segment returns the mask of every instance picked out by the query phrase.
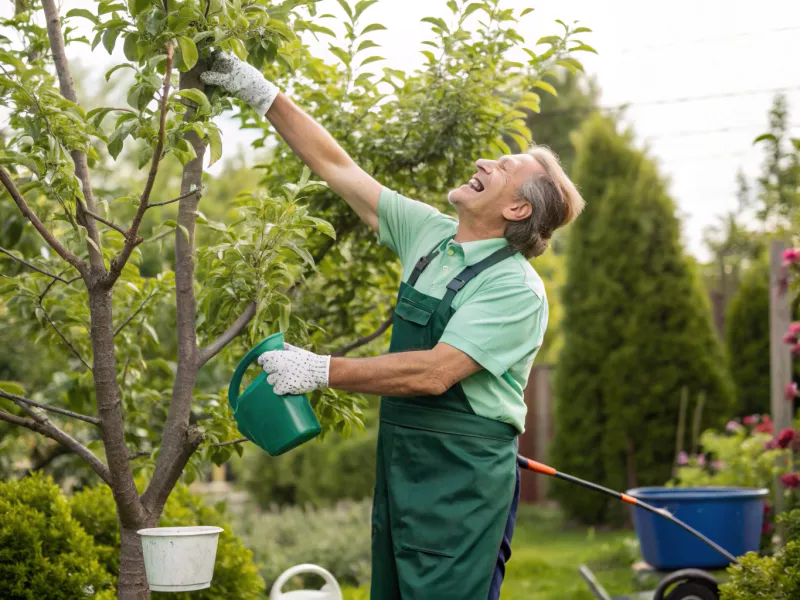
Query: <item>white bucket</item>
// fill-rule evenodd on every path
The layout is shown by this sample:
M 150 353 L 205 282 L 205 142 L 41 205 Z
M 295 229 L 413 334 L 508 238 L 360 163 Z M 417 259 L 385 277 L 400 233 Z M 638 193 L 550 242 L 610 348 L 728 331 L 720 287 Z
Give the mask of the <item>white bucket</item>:
M 141 536 L 147 580 L 151 591 L 173 592 L 190 591 L 209 588 L 212 580 L 219 534 L 223 529 L 212 526 L 195 526 L 191 527 L 168 527 L 141 529 L 137 533 Z
M 342 593 L 337 581 L 330 572 L 316 565 L 310 564 L 302 564 L 293 567 L 282 573 L 272 586 L 269 598 L 269 600 L 342 600 Z M 325 585 L 319 590 L 300 590 L 282 593 L 282 586 L 293 577 L 306 573 L 316 574 L 322 576 L 325 581 Z

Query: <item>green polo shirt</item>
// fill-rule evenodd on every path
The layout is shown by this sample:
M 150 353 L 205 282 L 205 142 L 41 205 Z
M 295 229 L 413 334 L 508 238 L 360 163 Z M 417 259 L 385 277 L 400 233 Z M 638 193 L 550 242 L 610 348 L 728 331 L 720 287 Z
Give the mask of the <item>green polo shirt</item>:
M 452 307 L 456 310 L 439 341 L 461 350 L 484 368 L 463 380 L 461 384 L 473 410 L 477 415 L 512 424 L 523 433 L 527 409 L 524 400 L 523 393 L 533 361 L 542 343 L 548 320 L 548 305 L 542 280 L 527 260 L 519 253 L 484 271 L 455 295 Z M 396 252 L 402 263 L 402 280 L 407 281 L 418 259 L 440 245 L 440 252 L 422 273 L 414 287 L 420 292 L 438 298 L 443 298 L 448 283 L 465 268 L 478 262 L 508 244 L 503 237 L 463 243 L 445 240 L 456 233 L 458 221 L 426 204 L 406 198 L 385 187 L 381 192 L 378 209 L 380 242 Z

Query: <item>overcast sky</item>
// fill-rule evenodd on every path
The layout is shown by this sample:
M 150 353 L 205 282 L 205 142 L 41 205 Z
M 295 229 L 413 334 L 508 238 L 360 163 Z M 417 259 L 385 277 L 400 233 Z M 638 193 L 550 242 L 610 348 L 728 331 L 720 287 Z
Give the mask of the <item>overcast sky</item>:
M 604 106 L 631 105 L 626 114 L 642 144 L 647 143 L 671 182 L 671 190 L 683 218 L 686 243 L 692 253 L 705 259 L 701 241 L 702 229 L 735 204 L 735 173 L 740 167 L 751 176 L 758 172 L 762 154 L 751 141 L 766 129 L 768 112 L 775 89 L 786 89 L 793 123 L 800 124 L 800 2 L 793 0 L 673 0 L 664 3 L 648 0 L 501 0 L 504 5 L 517 8 L 532 7 L 536 10 L 525 17 L 520 32 L 533 44 L 538 37 L 559 31 L 554 19 L 578 20 L 595 31 L 584 38 L 600 52 L 597 56 L 586 54 L 580 57 L 589 72 L 596 76 L 602 90 L 601 102 Z M 406 70 L 421 65 L 420 42 L 429 36 L 429 26 L 418 21 L 422 16 L 449 16 L 444 0 L 382 0 L 364 15 L 368 22 L 382 22 L 390 29 L 375 35 L 388 66 Z M 238 132 L 230 122 L 223 125 L 227 156 L 232 156 L 235 145 L 247 146 L 248 132 Z M 72 7 L 93 7 L 92 0 L 64 0 L 62 14 Z M 321 11 L 341 14 L 335 0 L 322 0 Z M 78 44 L 75 57 L 89 60 L 88 48 Z M 114 61 L 100 48 L 90 60 Z M 3 2 L 0 14 L 8 15 L 10 2 Z M 800 135 L 800 126 L 792 130 Z

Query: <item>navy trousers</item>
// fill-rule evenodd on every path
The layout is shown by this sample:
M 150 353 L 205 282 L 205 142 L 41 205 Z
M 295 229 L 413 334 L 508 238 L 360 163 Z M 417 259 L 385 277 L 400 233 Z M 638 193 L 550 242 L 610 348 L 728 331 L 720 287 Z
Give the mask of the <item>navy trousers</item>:
M 520 495 L 520 472 L 517 467 L 516 474 L 516 482 L 514 495 L 508 517 L 497 559 L 495 570 L 493 575 L 488 597 L 488 600 L 499 600 L 501 587 L 505 573 L 505 566 L 511 555 L 511 542 L 515 526 L 516 518 Z

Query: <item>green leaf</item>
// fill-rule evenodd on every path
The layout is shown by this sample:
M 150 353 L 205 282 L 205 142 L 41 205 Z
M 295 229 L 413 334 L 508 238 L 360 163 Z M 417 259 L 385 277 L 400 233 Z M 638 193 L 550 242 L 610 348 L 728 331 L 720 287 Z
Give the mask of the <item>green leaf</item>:
M 573 32 L 574 33 L 592 32 L 592 30 L 590 28 L 581 26 L 575 29 Z
M 534 8 L 526 8 L 522 10 L 520 14 L 520 17 L 522 17 L 534 11 Z
M 354 13 L 354 20 L 357 20 L 361 15 L 366 10 L 371 6 L 379 0 L 361 0 L 356 3 Z
M 98 17 L 88 10 L 86 9 L 70 9 L 66 14 L 66 18 L 76 17 L 80 17 L 85 18 L 91 21 L 96 24 L 100 23 Z
M 178 227 L 181 231 L 187 243 L 191 242 L 190 241 L 190 238 L 188 230 L 185 226 L 181 225 L 178 225 Z
M 104 46 L 108 53 L 112 54 L 115 46 L 116 40 L 120 33 L 120 29 L 107 29 L 103 35 L 102 40 Z
M 195 43 L 191 38 L 184 36 L 180 36 L 178 39 L 178 43 L 180 47 L 182 58 L 187 70 L 189 70 L 193 68 L 197 62 L 198 58 L 198 52 Z
M 219 160 L 222 155 L 222 140 L 220 131 L 215 127 L 210 127 L 208 132 L 210 155 L 209 167 Z
M 770 133 L 766 133 L 757 137 L 753 142 L 755 144 L 763 141 L 767 141 L 776 142 L 778 141 L 776 136 Z
M 192 88 L 181 90 L 173 94 L 176 96 L 184 97 L 199 105 L 198 111 L 208 113 L 211 111 L 211 105 L 206 95 L 198 89 Z
M 446 4 L 451 11 L 451 12 L 456 13 L 457 13 L 458 9 L 458 5 L 456 1 L 454 0 L 448 0 Z
M 24 396 L 25 390 L 19 383 L 11 381 L 0 381 L 0 389 L 7 393 L 16 395 L 20 396 Z
M 536 43 L 536 45 L 544 44 L 557 45 L 561 43 L 562 39 L 557 36 L 546 36 L 539 39 Z
M 116 3 L 100 2 L 98 9 L 98 14 L 101 15 L 106 14 L 117 11 L 122 11 L 127 10 L 126 5 L 121 3 Z
M 421 19 L 421 22 L 427 22 L 439 28 L 446 33 L 449 33 L 449 30 L 444 20 L 440 18 L 434 17 L 425 17 Z
M 581 62 L 576 59 L 570 57 L 566 57 L 556 61 L 557 65 L 564 67 L 568 69 L 575 75 L 578 71 L 583 72 L 584 68 Z
M 380 47 L 380 45 L 373 41 L 369 40 L 363 40 L 359 45 L 356 51 L 356 52 L 360 52 L 366 49 L 376 47 Z
M 419 52 L 422 53 L 430 62 L 431 63 L 436 63 L 436 59 L 434 54 L 430 51 L 426 50 L 423 50 Z
M 352 22 L 353 19 L 353 14 L 352 10 L 347 1 L 348 0 L 336 0 L 348 16 Z
M 349 67 L 351 59 L 349 54 L 343 49 L 332 44 L 329 44 L 329 48 L 330 52 L 340 59 L 342 63 Z
M 474 2 L 469 4 L 464 11 L 463 17 L 466 18 L 474 12 L 481 9 L 485 9 L 485 4 L 481 2 Z
M 554 96 L 558 95 L 557 89 L 547 82 L 539 80 L 535 82 L 534 81 L 533 85 L 548 92 Z
M 362 61 L 359 66 L 362 67 L 373 62 L 385 60 L 385 58 L 380 56 L 371 56 Z
M 112 68 L 106 72 L 105 77 L 106 81 L 108 82 L 112 74 L 118 70 L 125 68 L 129 68 L 133 69 L 133 66 L 127 63 L 121 63 Z
M 590 52 L 595 54 L 599 53 L 592 47 L 586 44 L 581 43 L 581 44 L 570 49 L 571 52 L 579 51 L 583 51 Z
M 362 36 L 369 33 L 376 31 L 384 30 L 388 29 L 384 25 L 377 23 L 366 26 L 361 33 Z
M 241 61 L 246 61 L 248 54 L 243 42 L 237 38 L 230 38 L 229 42 L 234 53 Z
M 146 330 L 153 340 L 157 346 L 159 343 L 159 338 L 154 328 L 150 324 L 146 322 L 142 322 L 142 327 Z
M 142 12 L 151 5 L 151 0 L 128 0 L 128 8 L 129 12 L 132 16 L 136 16 Z
M 126 121 L 120 126 L 116 128 L 109 138 L 108 145 L 108 153 L 116 160 L 122 149 L 124 140 L 129 134 L 135 123 L 130 121 Z
M 162 225 L 167 227 L 173 229 L 177 228 L 178 224 L 175 220 L 170 219 L 163 221 Z
M 123 51 L 126 58 L 131 61 L 138 61 L 139 55 L 138 47 L 139 35 L 136 33 L 129 33 L 124 39 Z

